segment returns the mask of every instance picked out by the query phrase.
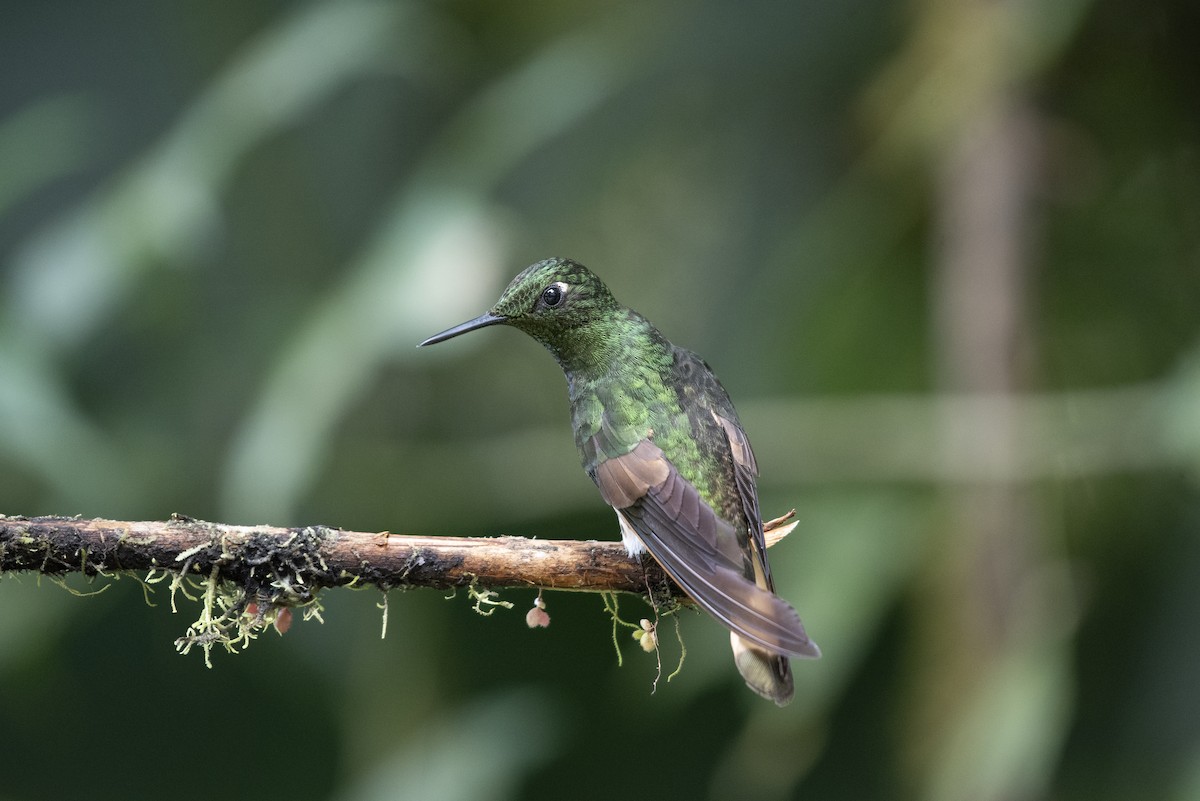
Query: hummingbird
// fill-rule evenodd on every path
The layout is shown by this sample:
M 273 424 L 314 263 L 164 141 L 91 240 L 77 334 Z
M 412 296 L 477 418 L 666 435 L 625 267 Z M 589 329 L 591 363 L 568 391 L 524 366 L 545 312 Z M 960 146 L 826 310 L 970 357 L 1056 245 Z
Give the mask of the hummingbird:
M 486 326 L 509 325 L 526 333 L 549 350 L 567 378 L 572 426 L 582 465 L 618 518 L 623 544 L 632 559 L 648 552 L 697 605 L 729 630 L 736 666 L 750 689 L 782 706 L 792 700 L 794 687 L 789 658 L 819 658 L 819 648 L 810 640 L 795 609 L 775 593 L 767 556 L 756 486 L 758 470 L 753 451 L 727 393 L 705 361 L 696 354 L 672 344 L 645 317 L 619 303 L 596 275 L 579 263 L 562 257 L 535 262 L 515 277 L 489 312 L 423 340 L 419 346 L 431 345 Z

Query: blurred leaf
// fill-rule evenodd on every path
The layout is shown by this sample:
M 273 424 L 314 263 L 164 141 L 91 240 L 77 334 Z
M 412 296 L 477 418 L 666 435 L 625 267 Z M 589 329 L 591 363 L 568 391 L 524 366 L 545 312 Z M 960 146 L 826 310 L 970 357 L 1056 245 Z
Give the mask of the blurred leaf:
M 980 681 L 980 689 L 970 703 L 961 708 L 946 739 L 946 747 L 940 756 L 926 796 L 933 801 L 953 801 L 964 798 L 987 799 L 1037 798 L 1046 795 L 1070 724 L 1075 693 L 1069 644 L 1073 626 L 1061 608 L 1048 609 L 1044 606 L 1029 610 L 1024 633 Z M 1041 581 L 1066 581 L 1067 576 L 1048 574 Z
M 555 757 L 560 724 L 548 711 L 551 700 L 541 693 L 527 688 L 500 692 L 410 732 L 402 745 L 337 797 L 343 801 L 472 801 L 482 798 L 501 800 L 518 798 L 522 779 L 531 770 Z
M 366 2 L 308 5 L 246 48 L 202 96 L 196 100 L 172 130 L 119 180 L 60 222 L 41 232 L 17 251 L 7 301 L 9 321 L 26 334 L 61 344 L 77 344 L 121 305 L 142 274 L 164 260 L 174 264 L 186 262 L 189 251 L 203 243 L 218 227 L 220 194 L 242 157 L 265 139 L 290 124 L 347 83 L 381 68 L 385 58 L 398 50 L 418 61 L 426 57 L 432 44 L 422 36 L 437 32 L 416 22 L 406 29 L 398 25 L 406 16 L 401 5 Z M 396 39 L 401 30 L 412 39 Z
M 169 135 L 110 187 L 34 237 L 18 250 L 5 298 L 7 309 L 0 332 L 0 373 L 9 379 L 0 404 L 5 412 L 0 436 L 7 440 L 9 454 L 59 485 L 62 502 L 98 511 L 116 508 L 136 495 L 136 486 L 121 476 L 121 456 L 108 450 L 64 392 L 58 366 L 50 361 L 54 346 L 77 345 L 125 301 L 145 272 L 163 259 L 176 264 L 186 261 L 187 252 L 215 230 L 219 194 L 241 158 L 259 142 L 296 118 L 343 84 L 377 68 L 396 43 L 395 32 L 404 10 L 396 5 L 354 2 L 307 7 L 251 45 L 192 107 Z M 420 46 L 410 52 L 417 59 L 427 44 L 417 31 L 410 31 Z
M 1163 396 L 1164 416 L 1165 420 L 1161 436 L 1163 446 L 1190 464 L 1194 475 L 1200 473 L 1200 348 L 1194 348 L 1185 357 Z
M 0 217 L 29 194 L 43 186 L 84 166 L 97 148 L 98 131 L 94 120 L 98 112 L 94 102 L 80 95 L 60 95 L 38 100 L 0 120 L 0 174 L 5 178 L 0 184 Z

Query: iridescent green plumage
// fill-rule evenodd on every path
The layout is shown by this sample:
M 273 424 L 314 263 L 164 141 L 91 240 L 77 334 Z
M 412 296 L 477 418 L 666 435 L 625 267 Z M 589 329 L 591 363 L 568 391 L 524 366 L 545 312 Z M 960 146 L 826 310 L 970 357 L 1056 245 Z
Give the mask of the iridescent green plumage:
M 486 325 L 505 324 L 521 329 L 550 349 L 567 377 L 575 438 L 583 466 L 618 515 L 627 549 L 634 555 L 644 547 L 700 606 L 730 629 L 737 666 L 751 688 L 782 705 L 793 693 L 788 657 L 818 657 L 794 610 L 775 595 L 768 565 L 755 484 L 757 469 L 750 446 L 726 392 L 707 365 L 695 354 L 670 344 L 644 317 L 616 302 L 605 285 L 583 266 L 566 259 L 550 259 L 530 266 L 515 278 L 489 313 L 423 341 L 428 345 Z

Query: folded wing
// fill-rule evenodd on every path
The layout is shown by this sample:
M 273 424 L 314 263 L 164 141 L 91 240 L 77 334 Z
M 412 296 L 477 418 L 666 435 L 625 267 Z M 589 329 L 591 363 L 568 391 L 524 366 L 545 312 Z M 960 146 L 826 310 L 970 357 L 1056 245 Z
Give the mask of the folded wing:
M 809 639 L 795 610 L 778 596 L 746 577 L 745 555 L 732 524 L 720 518 L 652 441 L 645 439 L 627 453 L 603 461 L 595 468 L 593 477 L 607 502 L 614 507 L 668 574 L 707 612 L 740 637 L 776 655 L 804 658 L 815 658 L 820 652 Z

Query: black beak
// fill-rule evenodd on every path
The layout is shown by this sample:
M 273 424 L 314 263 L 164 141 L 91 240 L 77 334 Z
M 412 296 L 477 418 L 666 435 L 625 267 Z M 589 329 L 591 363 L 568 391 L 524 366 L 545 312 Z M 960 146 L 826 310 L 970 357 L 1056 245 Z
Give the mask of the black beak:
M 418 347 L 439 343 L 464 333 L 481 328 L 506 322 L 507 318 L 489 312 L 471 320 L 460 324 L 428 338 L 420 343 Z

